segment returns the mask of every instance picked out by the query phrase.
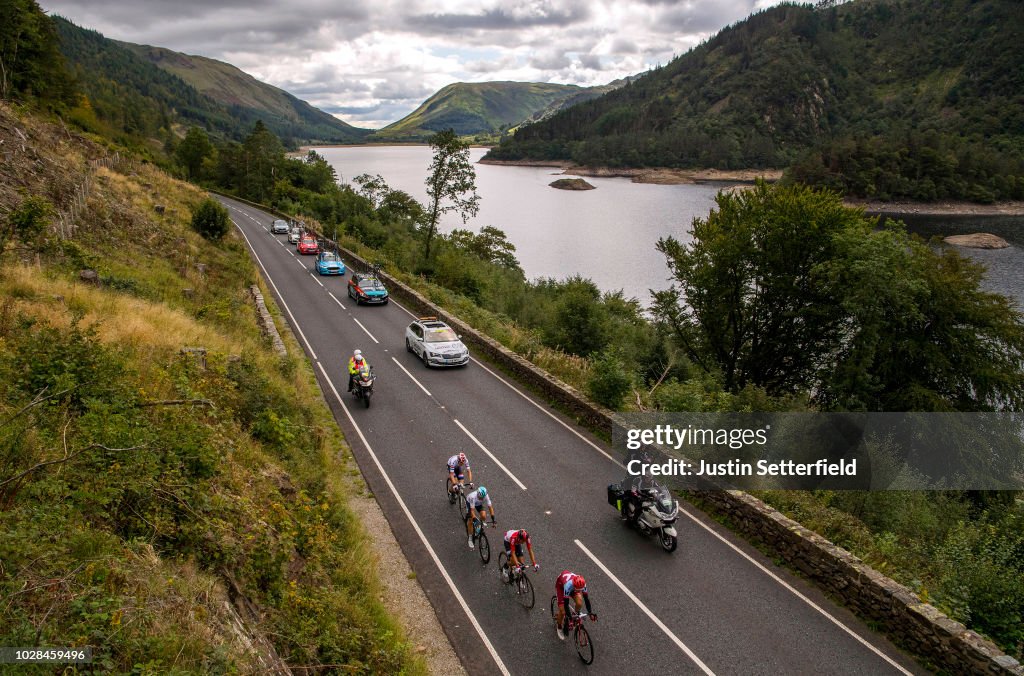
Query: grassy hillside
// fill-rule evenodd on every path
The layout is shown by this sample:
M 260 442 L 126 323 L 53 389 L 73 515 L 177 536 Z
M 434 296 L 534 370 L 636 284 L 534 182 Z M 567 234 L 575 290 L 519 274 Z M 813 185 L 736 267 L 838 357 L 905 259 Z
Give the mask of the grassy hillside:
M 206 242 L 188 228 L 190 210 L 204 195 L 148 166 L 90 169 L 87 161 L 103 152 L 54 126 L 20 115 L 0 104 L 0 139 L 13 151 L 0 169 L 0 197 L 0 224 L 28 213 L 29 196 L 61 209 L 71 204 L 74 183 L 93 172 L 92 190 L 73 239 L 62 241 L 46 234 L 14 242 L 0 258 L 0 595 L 0 645 L 92 646 L 97 669 L 118 673 L 257 673 L 277 667 L 308 668 L 330 665 L 347 673 L 420 673 L 422 665 L 411 659 L 398 627 L 384 612 L 365 533 L 346 506 L 347 495 L 363 488 L 357 470 L 300 350 L 289 337 L 290 356 L 277 357 L 261 334 L 246 289 L 259 278 L 242 242 L 233 234 L 220 243 Z M 81 283 L 78 273 L 85 266 L 98 271 L 100 285 Z M 205 356 L 182 349 L 204 347 Z M 26 673 L 53 673 L 42 666 Z
M 451 128 L 460 136 L 484 135 L 493 134 L 517 125 L 539 111 L 584 90 L 577 86 L 540 83 L 502 82 L 455 83 L 442 88 L 406 117 L 375 133 L 371 140 L 402 140 L 423 139 L 438 131 Z
M 1024 197 L 1024 5 L 1014 0 L 857 0 L 835 6 L 783 5 L 754 14 L 668 64 L 603 97 L 575 106 L 521 130 L 490 154 L 495 159 L 563 159 L 589 165 L 742 168 L 791 167 L 795 178 L 857 194 L 879 197 L 965 197 L 982 201 Z
M 367 132 L 352 127 L 271 86 L 261 83 L 231 66 L 207 59 L 194 69 L 207 74 L 197 79 L 205 87 L 203 91 L 173 70 L 166 70 L 143 55 L 152 52 L 163 55 L 162 61 L 173 61 L 174 52 L 125 44 L 108 39 L 96 31 L 81 28 L 59 17 L 53 17 L 61 49 L 83 95 L 78 106 L 69 113 L 72 120 L 86 129 L 129 145 L 137 145 L 140 138 L 159 148 L 168 141 L 174 129 L 184 126 L 199 126 L 219 137 L 238 140 L 247 134 L 257 120 L 261 120 L 289 146 L 308 141 L 331 142 L 349 142 L 361 139 Z M 221 86 L 230 88 L 230 92 L 219 92 Z M 183 72 L 190 72 L 187 68 L 175 67 Z M 186 60 L 193 58 L 177 55 Z
M 371 131 L 354 127 L 322 111 L 278 88 L 260 81 L 227 63 L 196 55 L 188 55 L 159 47 L 120 42 L 121 45 L 166 71 L 177 76 L 203 94 L 233 110 L 237 108 L 255 112 L 269 125 L 273 122 L 279 126 L 293 126 L 296 132 L 288 135 L 308 140 L 343 142 L 360 140 Z

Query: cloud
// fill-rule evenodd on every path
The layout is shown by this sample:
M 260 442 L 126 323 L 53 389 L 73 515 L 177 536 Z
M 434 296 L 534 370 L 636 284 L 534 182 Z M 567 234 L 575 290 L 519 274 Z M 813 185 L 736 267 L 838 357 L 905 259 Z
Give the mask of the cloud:
M 353 124 L 381 126 L 405 116 L 442 86 L 459 81 L 511 80 L 596 85 L 644 71 L 690 49 L 720 29 L 778 0 L 500 0 L 256 0 L 40 0 L 43 8 L 115 39 L 158 46 L 226 61 Z

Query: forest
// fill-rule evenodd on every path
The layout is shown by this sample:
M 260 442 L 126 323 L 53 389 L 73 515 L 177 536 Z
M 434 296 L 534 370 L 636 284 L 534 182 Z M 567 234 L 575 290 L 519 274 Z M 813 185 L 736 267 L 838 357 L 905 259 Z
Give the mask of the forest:
M 1012 0 L 886 0 L 877 2 L 819 3 L 815 6 L 784 3 L 729 26 L 704 43 L 624 87 L 522 128 L 487 155 L 492 159 L 568 160 L 586 166 L 717 168 L 724 169 L 785 168 L 789 180 L 842 190 L 846 194 L 885 200 L 903 198 L 926 200 L 953 198 L 984 202 L 1024 198 L 1024 6 Z

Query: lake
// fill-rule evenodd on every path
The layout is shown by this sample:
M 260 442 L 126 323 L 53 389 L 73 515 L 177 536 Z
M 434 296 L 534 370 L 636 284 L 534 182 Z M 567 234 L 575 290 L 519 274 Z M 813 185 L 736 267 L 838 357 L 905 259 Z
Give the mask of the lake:
M 623 290 L 628 297 L 637 297 L 646 306 L 650 301 L 649 289 L 665 289 L 670 284 L 664 258 L 654 247 L 659 238 L 671 235 L 682 241 L 690 241 L 689 229 L 694 217 L 705 218 L 714 205 L 714 198 L 721 185 L 659 185 L 632 183 L 629 179 L 585 177 L 597 190 L 567 191 L 548 187 L 560 170 L 548 167 L 527 167 L 475 164 L 487 152 L 483 147 L 470 150 L 476 172 L 481 211 L 464 226 L 458 217 L 450 214 L 440 228 L 446 232 L 460 226 L 477 231 L 488 224 L 504 231 L 516 248 L 516 254 L 527 276 L 563 278 L 575 274 L 590 278 L 604 291 Z M 904 219 L 911 230 L 925 236 L 985 231 L 1002 236 L 1013 244 L 1009 249 L 985 251 L 961 249 L 965 254 L 989 267 L 986 286 L 1009 296 L 1024 308 L 1024 217 L 917 217 Z M 402 190 L 425 203 L 426 199 L 425 181 L 432 154 L 428 146 L 358 146 L 315 149 L 336 169 L 340 180 L 350 183 L 359 173 L 381 174 L 391 188 Z

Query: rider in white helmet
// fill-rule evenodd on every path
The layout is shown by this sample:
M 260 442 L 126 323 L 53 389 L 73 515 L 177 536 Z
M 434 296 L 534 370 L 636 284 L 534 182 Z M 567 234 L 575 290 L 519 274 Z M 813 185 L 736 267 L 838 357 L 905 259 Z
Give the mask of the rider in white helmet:
M 348 363 L 349 382 L 347 391 L 352 392 L 354 387 L 356 375 L 364 368 L 368 367 L 368 364 L 362 354 L 361 350 L 355 349 Z

